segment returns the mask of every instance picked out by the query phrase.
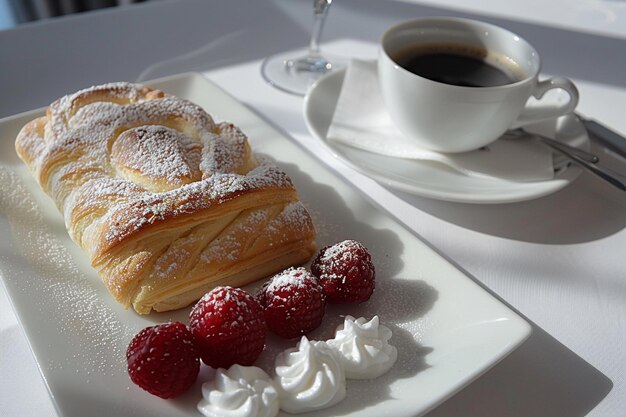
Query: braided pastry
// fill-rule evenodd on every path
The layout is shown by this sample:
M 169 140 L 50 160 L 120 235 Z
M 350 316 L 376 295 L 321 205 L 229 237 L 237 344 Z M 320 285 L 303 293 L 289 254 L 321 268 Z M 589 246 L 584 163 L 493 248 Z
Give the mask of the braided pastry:
M 306 262 L 315 250 L 315 231 L 309 214 L 301 203 L 289 177 L 275 165 L 255 158 L 243 133 L 231 123 L 217 123 L 197 105 L 146 86 L 124 83 L 112 83 L 86 89 L 59 99 L 50 105 L 45 116 L 32 121 L 23 127 L 16 140 L 16 150 L 44 191 L 51 196 L 63 214 L 70 236 L 88 255 L 110 293 L 126 307 L 132 305 L 139 314 L 177 309 L 190 304 L 216 285 L 242 286 L 289 266 Z

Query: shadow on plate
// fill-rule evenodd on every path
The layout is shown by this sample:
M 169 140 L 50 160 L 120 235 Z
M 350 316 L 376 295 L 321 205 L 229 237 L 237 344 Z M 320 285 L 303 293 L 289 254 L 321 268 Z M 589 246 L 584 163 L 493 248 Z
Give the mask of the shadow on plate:
M 425 358 L 433 349 L 417 343 L 415 335 L 403 328 L 404 323 L 415 321 L 429 312 L 438 299 L 438 291 L 419 277 L 403 277 L 401 273 L 403 264 L 400 256 L 404 249 L 402 244 L 392 232 L 373 228 L 368 224 L 355 219 L 345 199 L 334 189 L 327 185 L 318 183 L 295 165 L 281 162 L 281 167 L 287 171 L 299 190 L 301 198 L 311 213 L 319 233 L 318 240 L 321 246 L 346 238 L 351 238 L 361 241 L 372 253 L 376 269 L 376 290 L 368 302 L 357 305 L 328 305 L 323 324 L 308 336 L 312 339 L 325 340 L 333 337 L 335 328 L 342 323 L 345 315 L 370 318 L 377 314 L 385 325 L 393 330 L 392 342 L 398 349 L 398 362 L 388 373 L 374 380 L 357 381 L 348 380 L 348 395 L 346 399 L 332 408 L 332 415 L 340 416 L 357 412 L 391 398 L 388 386 L 395 380 L 409 378 L 428 368 Z M 259 365 L 269 370 L 273 359 L 281 350 L 294 346 L 296 341 L 277 340 L 271 337 Z M 308 413 L 312 416 L 329 414 L 329 410 Z
M 626 227 L 626 194 L 592 175 L 584 172 L 572 184 L 556 193 L 538 199 L 508 204 L 469 204 L 440 201 L 391 190 L 396 196 L 423 211 L 441 219 L 468 229 L 495 236 L 521 241 L 546 244 L 570 244 L 594 241 L 617 233 Z
M 280 163 L 281 167 L 288 173 L 298 188 L 301 198 L 311 213 L 318 230 L 318 243 L 319 247 L 347 238 L 354 238 L 365 244 L 372 252 L 377 270 L 376 289 L 370 301 L 357 305 L 328 305 L 322 325 L 307 336 L 313 340 L 326 340 L 333 337 L 335 328 L 343 322 L 345 315 L 370 318 L 378 314 L 382 323 L 394 331 L 391 343 L 398 348 L 398 362 L 388 373 L 374 380 L 348 380 L 348 398 L 332 408 L 332 415 L 343 415 L 357 412 L 391 398 L 389 386 L 394 380 L 410 378 L 429 367 L 425 357 L 433 350 L 418 343 L 415 334 L 405 328 L 404 323 L 414 322 L 431 310 L 438 297 L 437 290 L 418 277 L 403 277 L 401 255 L 403 251 L 402 243 L 392 231 L 376 229 L 366 223 L 356 220 L 345 200 L 336 190 L 327 185 L 315 182 L 313 178 L 293 164 Z M 298 339 L 284 340 L 268 332 L 265 349 L 255 364 L 273 375 L 274 360 L 281 351 L 295 346 Z M 191 409 L 197 394 L 185 394 L 175 405 L 182 409 Z M 168 319 L 167 313 L 150 314 L 150 320 L 161 322 Z M 199 381 L 207 381 L 213 376 L 206 370 L 199 377 Z M 320 410 L 306 415 L 329 415 L 329 410 Z M 262 284 L 256 283 L 245 288 L 252 293 Z M 171 316 L 186 321 L 180 312 L 174 312 Z
M 280 162 L 280 167 L 286 171 L 298 189 L 300 198 L 309 211 L 317 231 L 317 245 L 318 249 L 346 239 L 354 239 L 364 244 L 369 250 L 372 255 L 377 272 L 377 283 L 383 282 L 385 277 L 391 277 L 397 275 L 404 265 L 401 256 L 404 250 L 403 244 L 395 234 L 389 230 L 382 230 L 374 228 L 368 224 L 355 219 L 352 210 L 342 196 L 330 186 L 316 182 L 311 176 L 301 170 L 294 164 Z M 146 318 L 157 323 L 169 320 L 184 320 L 189 309 L 182 311 L 149 314 Z M 432 305 L 430 297 L 425 295 L 424 291 L 412 289 L 404 285 L 404 290 L 399 293 L 413 295 L 415 300 L 420 299 L 425 300 L 424 304 Z M 254 283 L 247 287 L 248 292 L 253 292 L 262 283 Z M 417 314 L 426 312 L 421 308 L 413 307 L 410 314 Z M 392 280 L 398 288 L 402 287 L 403 280 L 399 279 Z M 415 284 L 410 282 L 409 286 L 414 285 L 425 288 L 420 280 Z M 346 310 L 343 314 L 356 314 Z M 268 155 L 259 155 L 269 159 Z
M 500 416 L 515 417 L 541 416 L 546 417 L 581 417 L 586 415 L 609 393 L 613 386 L 612 381 L 607 377 L 536 325 L 531 323 L 533 330 L 529 339 L 496 366 L 451 398 L 425 416 L 430 417 Z

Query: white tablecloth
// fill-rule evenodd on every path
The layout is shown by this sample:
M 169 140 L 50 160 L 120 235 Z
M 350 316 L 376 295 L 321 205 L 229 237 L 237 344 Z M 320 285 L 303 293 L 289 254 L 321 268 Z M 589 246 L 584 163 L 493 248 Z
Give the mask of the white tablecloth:
M 146 78 L 184 70 L 198 70 L 302 144 L 524 316 L 533 326 L 533 335 L 518 350 L 447 402 L 431 412 L 428 416 L 623 416 L 626 412 L 626 277 L 621 256 L 626 246 L 626 195 L 586 173 L 562 191 L 536 200 L 506 205 L 475 205 L 443 202 L 392 191 L 353 171 L 331 156 L 307 131 L 302 114 L 302 98 L 281 93 L 263 82 L 259 74 L 260 59 L 269 53 L 305 44 L 309 23 L 309 2 L 277 1 L 250 5 L 246 11 L 238 2 L 223 3 L 165 2 L 120 11 L 108 11 L 0 32 L 0 54 L 3 58 L 3 74 L 0 81 L 0 116 L 41 106 L 62 93 L 94 83 L 116 79 L 135 80 L 147 68 Z M 626 135 L 626 74 L 626 9 L 623 2 L 564 2 L 542 9 L 543 2 L 490 2 L 457 2 L 450 0 L 450 5 L 516 30 L 536 44 L 543 55 L 545 72 L 569 76 L 577 82 L 581 92 L 580 112 Z M 4 290 L 0 292 L 0 416 L 57 416 Z M 385 27 L 397 20 L 424 15 L 465 13 L 417 5 L 388 2 L 346 0 L 334 4 L 327 24 L 324 50 L 344 55 L 375 57 L 375 41 Z M 206 42 L 190 36 L 195 32 L 181 27 L 164 35 L 149 22 L 142 35 L 132 26 L 133 18 L 186 19 L 192 28 L 218 10 L 225 10 L 214 28 L 197 29 L 205 36 L 227 33 L 232 35 L 202 49 Z M 113 17 L 117 25 L 109 43 L 150 34 L 159 45 L 137 50 L 135 42 L 109 50 L 92 34 Z M 626 172 L 624 161 L 593 145 L 606 164 Z M 277 19 L 272 31 L 263 30 L 268 21 L 256 23 L 247 14 Z M 64 52 L 69 43 L 76 43 L 80 59 Z M 102 68 L 108 56 L 117 56 L 121 59 Z M 484 16 L 477 15 L 485 4 L 493 6 Z M 152 63 L 176 56 L 180 58 L 150 67 Z M 81 35 L 95 43 L 96 47 L 84 45 Z M 516 15 L 515 20 L 506 20 L 507 12 Z M 237 32 L 238 21 L 248 29 Z M 123 61 L 135 53 L 136 61 Z

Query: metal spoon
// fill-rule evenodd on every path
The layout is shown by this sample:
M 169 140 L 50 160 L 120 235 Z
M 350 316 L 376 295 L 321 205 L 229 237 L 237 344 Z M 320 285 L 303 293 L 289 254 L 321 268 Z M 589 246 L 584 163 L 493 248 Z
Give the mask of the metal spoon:
M 563 143 L 539 134 L 527 132 L 520 128 L 508 132 L 520 136 L 520 132 L 526 135 L 530 135 L 539 138 L 542 143 L 568 158 L 573 162 L 577 164 L 603 179 L 621 190 L 626 192 L 626 176 L 607 168 L 604 168 L 595 164 L 600 160 L 597 156 L 583 150 Z
M 551 144 L 547 142 L 542 142 L 554 149 L 570 159 L 574 162 L 618 188 L 623 191 L 626 191 L 626 176 L 607 168 L 604 168 L 598 165 L 589 162 L 575 153 L 572 153 L 568 150 L 564 148 L 560 148 L 559 145 Z
M 558 152 L 562 149 L 576 155 L 587 162 L 595 164 L 599 161 L 599 158 L 595 155 L 582 149 L 564 143 L 543 135 L 527 131 L 522 128 L 518 128 L 513 130 L 508 131 L 507 134 L 511 134 L 513 136 L 535 137 Z

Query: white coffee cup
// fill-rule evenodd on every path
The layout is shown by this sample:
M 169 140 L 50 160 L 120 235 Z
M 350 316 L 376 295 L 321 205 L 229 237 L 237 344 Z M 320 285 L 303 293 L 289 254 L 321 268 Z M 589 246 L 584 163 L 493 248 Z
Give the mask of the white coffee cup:
M 385 105 L 392 119 L 401 132 L 424 148 L 442 152 L 463 152 L 478 149 L 498 139 L 506 130 L 557 117 L 573 111 L 578 103 L 578 90 L 569 79 L 557 77 L 538 81 L 541 64 L 539 54 L 529 43 L 514 33 L 494 25 L 472 20 L 453 18 L 426 18 L 405 22 L 389 28 L 382 36 L 378 64 L 378 74 Z M 506 84 L 493 86 L 473 86 L 457 85 L 420 76 L 403 67 L 411 56 L 423 55 L 430 52 L 481 56 L 484 61 L 505 72 L 510 78 Z M 531 105 L 527 103 L 530 97 L 540 98 L 551 89 L 561 89 L 568 93 L 569 99 L 565 102 L 556 99 L 549 103 L 538 102 Z

